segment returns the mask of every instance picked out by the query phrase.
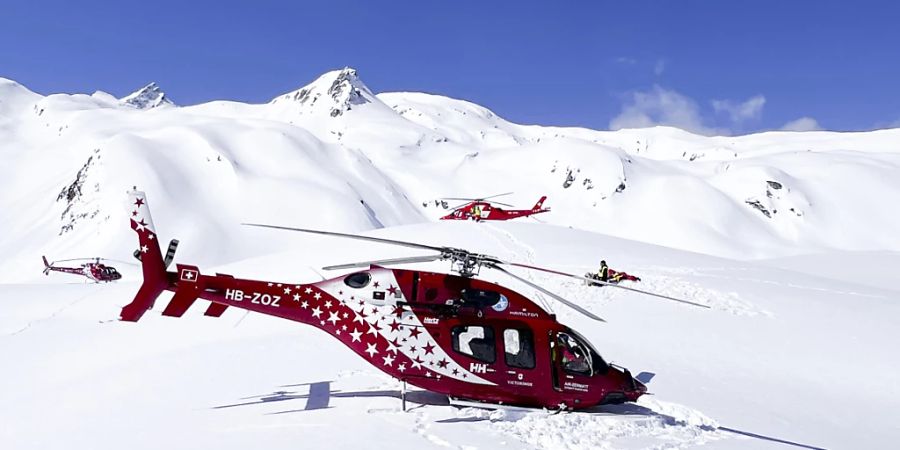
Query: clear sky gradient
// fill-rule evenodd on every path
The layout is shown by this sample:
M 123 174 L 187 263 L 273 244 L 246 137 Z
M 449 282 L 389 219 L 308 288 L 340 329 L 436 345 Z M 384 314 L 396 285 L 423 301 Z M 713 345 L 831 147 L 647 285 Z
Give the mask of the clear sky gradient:
M 583 126 L 600 129 L 639 124 L 665 123 L 710 133 L 736 133 L 779 128 L 796 119 L 810 118 L 799 126 L 851 130 L 900 125 L 900 6 L 896 2 L 768 1 L 742 2 L 704 1 L 432 1 L 428 0 L 254 1 L 75 1 L 7 0 L 0 4 L 0 75 L 17 81 L 40 93 L 106 91 L 120 97 L 151 81 L 157 81 L 177 104 L 195 104 L 220 98 L 259 103 L 308 83 L 323 72 L 345 66 L 355 67 L 372 91 L 425 91 L 476 102 L 515 122 Z

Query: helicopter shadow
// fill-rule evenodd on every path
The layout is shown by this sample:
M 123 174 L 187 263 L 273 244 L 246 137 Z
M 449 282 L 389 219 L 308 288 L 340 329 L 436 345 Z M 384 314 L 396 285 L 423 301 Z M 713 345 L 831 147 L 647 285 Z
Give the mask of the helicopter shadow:
M 276 415 L 305 412 L 333 408 L 330 404 L 331 398 L 390 398 L 402 401 L 403 396 L 400 390 L 390 389 L 363 391 L 351 391 L 331 390 L 331 381 L 284 385 L 280 388 L 309 387 L 307 394 L 294 391 L 279 390 L 271 393 L 240 398 L 241 402 L 216 406 L 210 409 L 224 409 L 297 400 L 306 400 L 306 405 L 302 408 L 289 409 L 267 413 L 264 415 Z M 624 403 L 615 405 L 601 405 L 577 411 L 576 414 L 588 414 L 597 416 L 622 417 L 635 417 L 656 418 L 666 426 L 681 427 L 694 427 L 707 432 L 722 431 L 769 442 L 812 450 L 825 450 L 824 448 L 743 430 L 721 426 L 691 424 L 684 420 L 632 403 Z M 410 411 L 426 406 L 450 406 L 451 402 L 447 396 L 424 390 L 406 391 L 406 400 L 418 405 L 405 410 Z M 439 423 L 453 423 L 495 421 L 489 416 L 478 416 L 449 418 L 435 421 Z M 535 408 L 515 408 L 514 411 L 524 413 L 548 411 Z M 518 420 L 522 415 L 515 415 L 501 420 Z M 479 409 L 492 410 L 503 409 L 487 406 Z M 647 373 L 652 379 L 653 373 Z
M 310 411 L 334 408 L 330 404 L 331 398 L 390 398 L 402 400 L 403 396 L 400 390 L 345 391 L 339 390 L 331 390 L 331 381 L 295 384 L 280 386 L 284 388 L 310 386 L 307 393 L 292 391 L 281 390 L 266 394 L 240 398 L 241 402 L 215 406 L 210 409 L 224 409 L 297 400 L 306 400 L 306 405 L 302 408 L 291 409 L 267 413 L 266 415 L 275 415 Z M 417 405 L 409 410 L 424 406 L 445 406 L 450 404 L 448 398 L 444 395 L 422 390 L 406 391 L 406 400 Z

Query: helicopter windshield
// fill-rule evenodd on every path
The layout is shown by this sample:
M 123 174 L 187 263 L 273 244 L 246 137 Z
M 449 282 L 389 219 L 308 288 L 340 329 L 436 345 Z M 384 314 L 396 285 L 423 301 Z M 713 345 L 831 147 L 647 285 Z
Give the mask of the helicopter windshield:
M 557 334 L 557 340 L 561 353 L 561 361 L 563 369 L 567 372 L 585 376 L 591 376 L 596 374 L 605 373 L 608 369 L 608 365 L 586 339 L 571 330 L 567 332 L 561 332 Z
M 581 347 L 587 350 L 590 359 L 591 367 L 590 375 L 604 374 L 608 371 L 609 366 L 599 354 L 599 353 L 588 340 L 574 330 L 570 329 L 567 332 L 570 338 L 574 338 Z

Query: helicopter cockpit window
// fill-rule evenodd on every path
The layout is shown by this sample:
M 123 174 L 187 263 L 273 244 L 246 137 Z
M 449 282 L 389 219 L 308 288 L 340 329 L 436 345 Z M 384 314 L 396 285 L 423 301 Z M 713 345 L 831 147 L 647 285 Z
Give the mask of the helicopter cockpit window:
M 557 336 L 557 342 L 561 356 L 561 360 L 563 368 L 566 372 L 574 374 L 589 376 L 593 374 L 590 352 L 589 348 L 573 336 L 566 333 L 559 332 Z
M 491 363 L 495 363 L 495 343 L 493 330 L 489 327 L 477 326 L 457 326 L 452 329 L 452 347 L 454 351 L 464 354 L 483 362 Z
M 534 343 L 532 334 L 530 330 L 520 329 L 505 329 L 503 335 L 504 339 L 505 359 L 507 366 L 512 367 L 529 369 L 533 369 L 535 366 Z
M 357 289 L 362 288 L 366 286 L 370 283 L 371 279 L 371 275 L 367 272 L 358 272 L 349 275 L 344 278 L 344 284 L 350 287 Z

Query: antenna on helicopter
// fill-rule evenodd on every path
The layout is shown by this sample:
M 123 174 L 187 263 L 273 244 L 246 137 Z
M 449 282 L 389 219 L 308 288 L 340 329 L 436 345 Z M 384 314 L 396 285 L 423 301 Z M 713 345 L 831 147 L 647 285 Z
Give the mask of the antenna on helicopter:
M 505 265 L 544 272 L 627 290 L 668 300 L 705 308 L 710 308 L 709 306 L 659 294 L 597 280 L 550 269 L 519 263 L 505 261 L 492 256 L 475 253 L 459 248 L 434 246 L 404 241 L 345 233 L 261 224 L 245 223 L 242 225 L 347 238 L 407 247 L 438 252 L 438 254 L 357 262 L 328 266 L 322 269 L 329 270 L 365 267 L 376 265 L 403 264 L 447 260 L 451 262 L 453 271 L 464 277 L 473 277 L 479 274 L 481 267 L 494 269 L 531 287 L 584 315 L 590 318 L 601 322 L 605 320 L 576 304 L 527 279 L 513 273 L 503 267 Z

